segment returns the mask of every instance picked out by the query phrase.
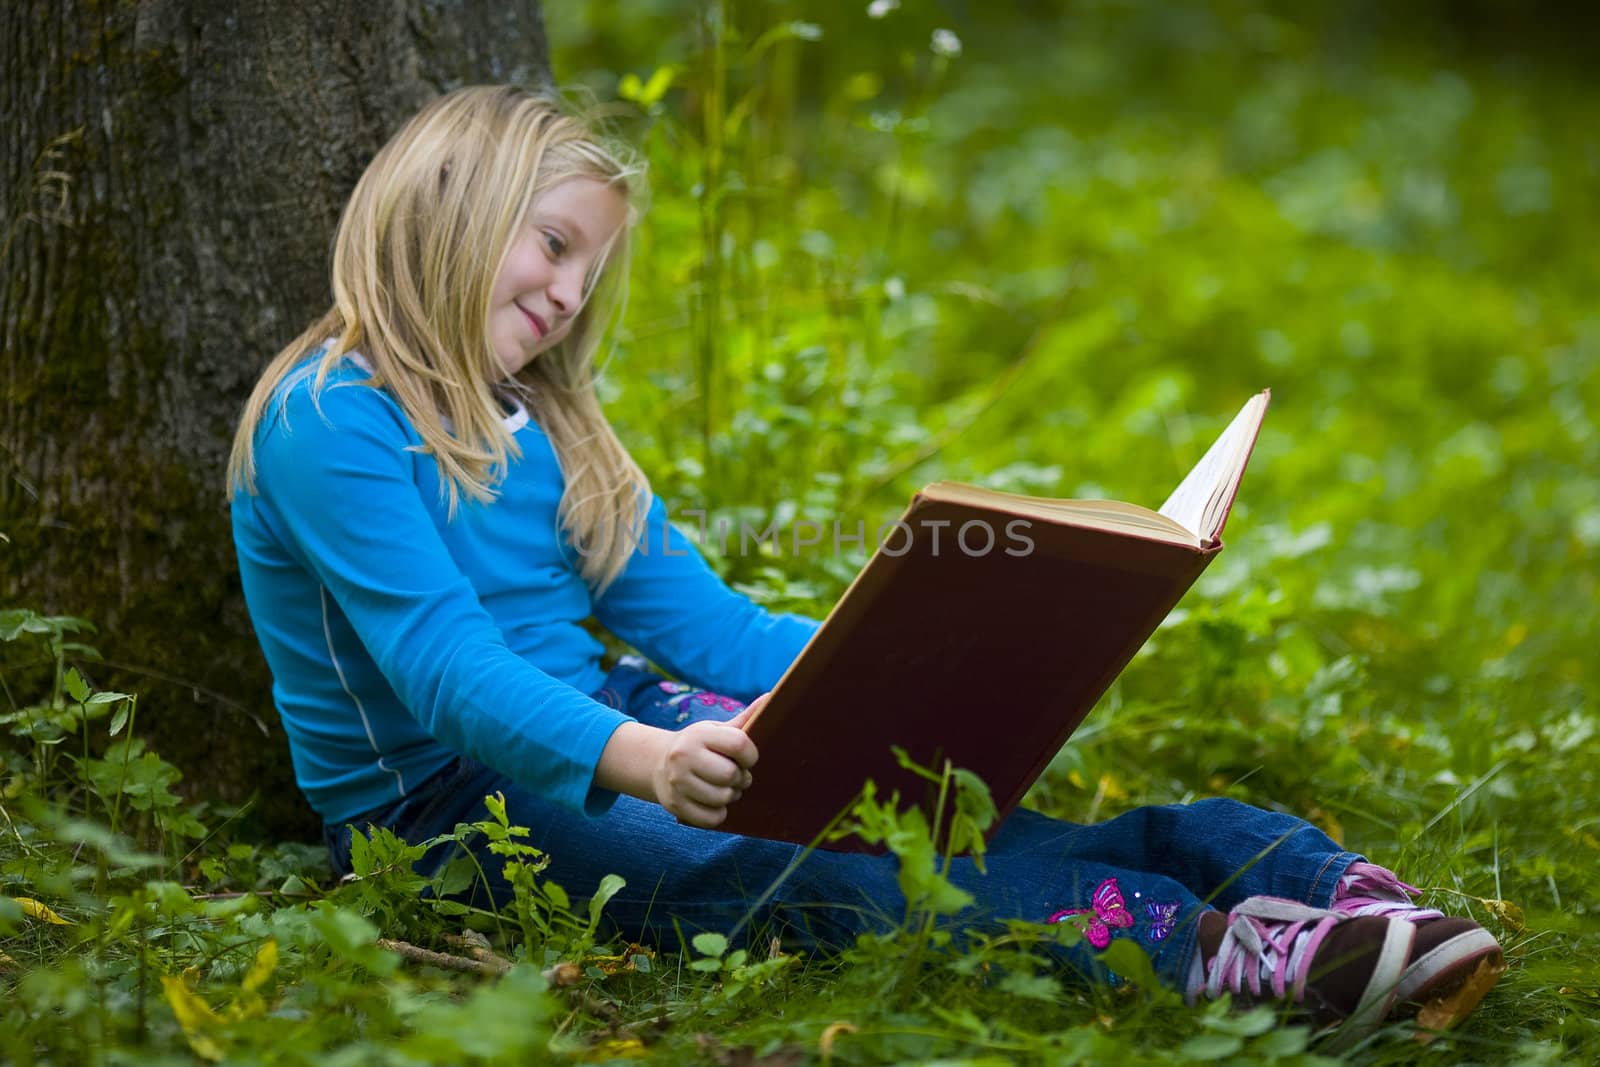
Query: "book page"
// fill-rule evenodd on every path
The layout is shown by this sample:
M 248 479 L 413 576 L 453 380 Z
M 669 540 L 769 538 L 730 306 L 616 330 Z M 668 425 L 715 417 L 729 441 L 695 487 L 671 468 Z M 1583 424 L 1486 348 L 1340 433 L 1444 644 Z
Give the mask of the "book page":
M 1220 533 L 1262 420 L 1270 394 L 1265 391 L 1250 399 L 1158 511 L 1195 534 L 1204 542 L 1210 542 Z
M 1198 537 L 1166 516 L 1140 506 L 1116 501 L 1094 500 L 1056 499 L 1018 495 L 958 483 L 938 482 L 925 487 L 920 494 L 926 498 L 956 502 L 972 507 L 1056 522 L 1123 533 L 1171 543 L 1203 547 Z

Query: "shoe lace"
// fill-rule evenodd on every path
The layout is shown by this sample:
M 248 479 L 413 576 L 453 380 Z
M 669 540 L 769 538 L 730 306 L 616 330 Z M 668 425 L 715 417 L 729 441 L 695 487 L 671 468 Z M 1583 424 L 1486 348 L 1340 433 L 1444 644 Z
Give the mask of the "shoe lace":
M 1415 923 L 1444 917 L 1442 911 L 1413 904 L 1412 898 L 1421 895 L 1419 890 L 1401 881 L 1395 873 L 1378 865 L 1359 861 L 1350 865 L 1339 882 L 1331 909 L 1347 917 L 1367 916 L 1402 917 Z
M 1265 982 L 1277 999 L 1290 994 L 1296 1002 L 1303 1000 L 1311 961 L 1330 930 L 1345 918 L 1339 913 L 1277 898 L 1255 897 L 1242 902 L 1229 913 L 1226 930 L 1216 953 L 1207 969 L 1206 994 L 1215 999 L 1225 990 L 1260 997 Z

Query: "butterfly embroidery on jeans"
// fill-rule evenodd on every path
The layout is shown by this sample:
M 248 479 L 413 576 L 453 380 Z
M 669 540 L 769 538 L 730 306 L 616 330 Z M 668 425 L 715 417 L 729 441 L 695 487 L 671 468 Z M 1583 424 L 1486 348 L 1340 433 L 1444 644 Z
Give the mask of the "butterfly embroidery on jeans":
M 1083 929 L 1087 939 L 1096 949 L 1105 949 L 1110 944 L 1112 928 L 1128 928 L 1134 925 L 1134 917 L 1127 909 L 1115 877 L 1103 881 L 1094 892 L 1091 909 L 1066 909 L 1052 914 L 1045 922 L 1055 924 L 1075 916 L 1084 915 L 1088 917 Z
M 1149 940 L 1154 943 L 1165 939 L 1173 930 L 1179 908 L 1179 902 L 1153 902 L 1145 904 L 1145 910 L 1150 922 Z

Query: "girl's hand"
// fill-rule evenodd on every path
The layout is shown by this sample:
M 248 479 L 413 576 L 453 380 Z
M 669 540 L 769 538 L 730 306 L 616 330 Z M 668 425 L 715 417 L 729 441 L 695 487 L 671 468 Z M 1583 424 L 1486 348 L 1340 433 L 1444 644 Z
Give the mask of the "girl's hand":
M 737 801 L 750 784 L 758 752 L 741 727 L 766 701 L 764 694 L 727 723 L 701 721 L 678 731 L 666 731 L 632 721 L 619 726 L 601 754 L 594 779 L 596 785 L 660 804 L 685 824 L 706 828 L 718 826 L 726 817 L 728 806 Z
M 758 759 L 755 745 L 736 724 L 705 721 L 694 723 L 680 731 L 667 733 L 669 744 L 652 776 L 655 799 L 683 823 L 708 828 L 718 826 L 726 817 L 728 806 L 739 799 L 752 780 L 751 769 Z

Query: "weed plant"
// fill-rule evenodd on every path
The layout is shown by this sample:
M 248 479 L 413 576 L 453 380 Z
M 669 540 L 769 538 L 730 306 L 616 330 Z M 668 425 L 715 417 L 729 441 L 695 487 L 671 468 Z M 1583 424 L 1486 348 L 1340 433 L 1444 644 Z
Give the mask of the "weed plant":
M 1053 3 L 985 6 L 981 15 L 914 4 L 596 2 L 545 7 L 557 71 L 621 106 L 619 122 L 649 160 L 652 203 L 639 234 L 632 301 L 602 388 L 613 418 L 674 513 L 730 581 L 776 607 L 823 613 L 866 558 L 871 536 L 922 483 L 948 477 L 1021 492 L 1159 502 L 1248 394 L 1270 385 L 1274 401 L 1218 560 L 1056 759 L 1026 803 L 1080 822 L 1139 805 L 1219 795 L 1298 813 L 1427 890 L 1427 902 L 1477 918 L 1503 939 L 1512 969 L 1463 1029 L 1424 1045 L 1400 1022 L 1344 1056 L 1353 1063 L 1537 1063 L 1600 1060 L 1600 971 L 1596 967 L 1600 519 L 1600 356 L 1596 88 L 1557 63 L 1462 44 L 1468 13 L 1337 5 Z M 449 836 L 491 834 L 520 886 L 515 907 L 496 915 L 447 901 L 479 873 L 456 864 L 427 881 L 408 870 L 418 847 L 378 833 L 358 850 L 358 876 L 336 886 L 317 847 L 238 839 L 229 811 L 179 800 L 176 770 L 140 744 L 135 698 L 95 691 L 82 623 L 6 612 L 6 678 L 41 679 L 6 695 L 0 813 L 0 1059 L 32 1062 L 513 1063 L 637 1058 L 686 1063 L 1321 1062 L 1314 1035 L 1271 1007 L 1187 1006 L 1152 983 L 1083 984 L 1050 963 L 1057 927 L 955 937 L 930 832 L 870 797 L 855 815 L 894 843 L 919 903 L 896 930 L 831 959 L 784 953 L 781 942 L 705 932 L 659 954 L 606 939 L 603 903 L 567 900 L 499 810 Z M 800 520 L 823 525 L 820 544 L 740 543 L 740 523 L 792 532 Z

